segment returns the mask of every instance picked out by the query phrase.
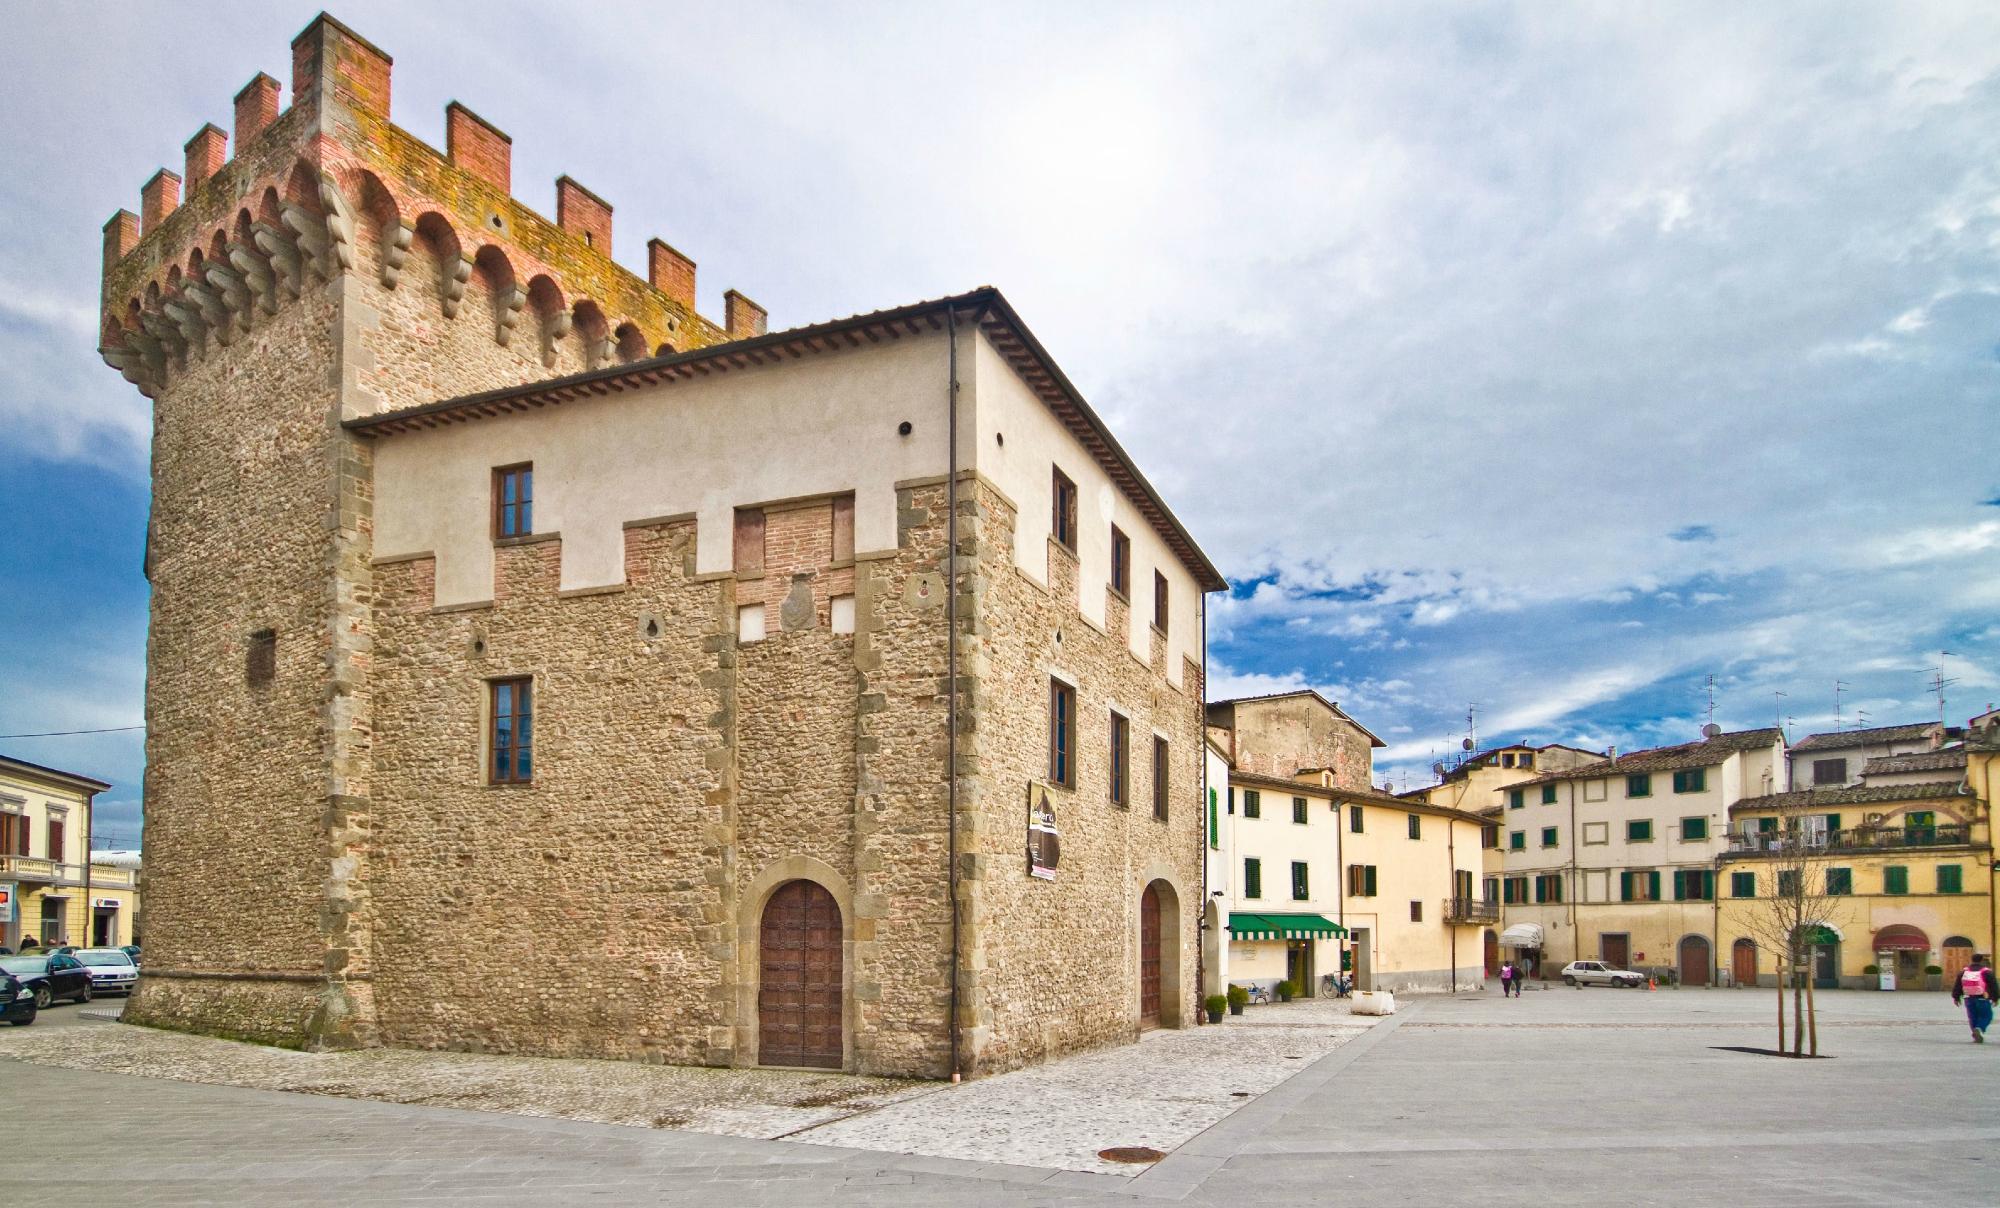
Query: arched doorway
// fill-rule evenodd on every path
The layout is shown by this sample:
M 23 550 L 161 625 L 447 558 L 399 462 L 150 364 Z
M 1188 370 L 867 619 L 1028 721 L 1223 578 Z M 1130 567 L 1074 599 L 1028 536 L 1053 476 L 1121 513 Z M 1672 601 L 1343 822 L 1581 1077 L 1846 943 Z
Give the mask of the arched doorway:
M 1162 981 L 1161 906 L 1159 895 L 1154 885 L 1149 884 L 1143 892 L 1140 905 L 1140 1023 L 1142 1028 L 1158 1027 L 1161 1023 Z
M 1710 984 L 1712 964 L 1710 943 L 1704 936 L 1690 935 L 1681 939 L 1679 947 L 1679 980 L 1683 986 L 1706 986 Z
M 1497 934 L 1489 928 L 1484 931 L 1483 938 L 1485 971 L 1488 977 L 1498 976 L 1500 965 L 1500 952 Z
M 792 880 L 776 889 L 765 906 L 759 932 L 758 1060 L 761 1065 L 798 1066 L 839 1069 L 843 1064 L 843 992 L 844 970 L 842 923 L 839 905 L 829 891 L 812 880 Z
M 1975 950 L 1973 943 L 1969 938 L 1961 936 L 1949 936 L 1942 942 L 1941 950 L 1943 974 L 1942 985 L 1948 988 L 1955 983 L 1964 969 L 1969 966 Z
M 1735 986 L 1755 986 L 1757 982 L 1757 944 L 1748 938 L 1738 938 L 1732 948 L 1732 981 Z

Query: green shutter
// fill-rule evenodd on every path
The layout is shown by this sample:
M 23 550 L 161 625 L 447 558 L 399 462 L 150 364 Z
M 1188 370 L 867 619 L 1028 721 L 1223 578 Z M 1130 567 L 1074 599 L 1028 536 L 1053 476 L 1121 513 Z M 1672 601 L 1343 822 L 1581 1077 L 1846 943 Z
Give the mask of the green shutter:
M 1253 858 L 1246 858 L 1244 864 L 1244 889 L 1245 897 L 1253 899 L 1261 897 L 1261 867 L 1260 860 Z
M 1647 873 L 1649 880 L 1649 900 L 1657 901 L 1661 898 L 1660 881 L 1660 873 L 1656 871 L 1651 871 Z
M 1632 875 L 1630 871 L 1620 872 L 1620 900 L 1626 902 L 1632 901 Z
M 1962 868 L 1958 865 L 1937 865 L 1937 892 L 1954 894 L 1962 892 Z
M 1885 893 L 1896 895 L 1906 894 L 1908 890 L 1908 868 L 1903 866 L 1890 866 L 1885 869 Z
M 1734 872 L 1731 876 L 1732 896 L 1736 898 L 1754 898 L 1756 894 L 1755 887 L 1756 877 L 1754 872 Z
M 1368 865 L 1365 870 L 1365 895 L 1373 897 L 1377 895 L 1377 868 L 1373 865 Z
M 1219 849 L 1219 821 L 1216 791 L 1211 787 L 1208 794 L 1208 845 L 1211 850 Z
M 1838 832 L 1841 828 L 1841 814 L 1833 813 L 1825 816 L 1827 829 L 1831 832 Z
M 1557 797 L 1555 785 L 1552 784 L 1543 786 L 1541 798 L 1542 803 L 1547 804 L 1552 804 L 1556 802 Z
M 1522 808 L 1524 805 L 1524 790 L 1509 790 L 1509 804 L 1510 808 Z

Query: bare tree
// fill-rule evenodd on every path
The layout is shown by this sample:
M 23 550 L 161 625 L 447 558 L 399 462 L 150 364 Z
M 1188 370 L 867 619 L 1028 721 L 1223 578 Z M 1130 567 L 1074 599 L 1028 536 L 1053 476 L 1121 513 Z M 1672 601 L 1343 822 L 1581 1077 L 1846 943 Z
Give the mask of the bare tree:
M 1785 996 L 1788 988 L 1792 998 L 1791 1056 L 1818 1055 L 1812 969 L 1804 967 L 1807 954 L 1824 939 L 1848 904 L 1849 886 L 1829 886 L 1827 878 L 1833 867 L 1820 833 L 1806 831 L 1799 816 L 1784 819 L 1779 832 L 1755 836 L 1762 850 L 1769 852 L 1770 892 L 1767 897 L 1761 884 L 1754 903 L 1746 903 L 1745 929 L 1760 945 L 1778 957 L 1778 1052 L 1785 1052 Z

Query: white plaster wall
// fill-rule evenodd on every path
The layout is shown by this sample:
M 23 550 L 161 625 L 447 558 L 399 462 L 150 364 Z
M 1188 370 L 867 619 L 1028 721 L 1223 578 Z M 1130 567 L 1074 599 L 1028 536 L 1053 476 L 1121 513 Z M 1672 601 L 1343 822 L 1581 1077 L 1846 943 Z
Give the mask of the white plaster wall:
M 1194 578 L 1151 525 L 1082 446 L 980 333 L 973 358 L 975 467 L 1012 499 L 1019 511 L 1014 548 L 1016 565 L 1039 584 L 1049 582 L 1047 541 L 1051 534 L 1052 467 L 1059 467 L 1078 486 L 1078 542 L 1080 606 L 1083 617 L 1103 628 L 1110 570 L 1110 526 L 1115 523 L 1131 539 L 1133 568 L 1128 647 L 1143 661 L 1150 659 L 1153 575 L 1157 568 L 1167 577 L 1169 596 L 1168 682 L 1181 685 L 1184 657 L 1201 665 L 1201 593 Z
M 1308 785 L 1296 792 L 1236 784 L 1237 801 L 1228 900 L 1232 910 L 1253 913 L 1321 913 L 1332 919 L 1340 909 L 1340 819 L 1325 796 L 1314 796 Z M 1262 861 L 1262 897 L 1254 899 L 1244 897 L 1243 860 L 1253 857 Z M 1310 897 L 1301 901 L 1291 897 L 1291 862 L 1306 862 Z M 1261 817 L 1254 820 L 1243 815 L 1245 792 L 1262 792 Z M 1292 822 L 1292 797 L 1306 797 L 1308 824 L 1302 825 Z
M 623 583 L 623 523 L 658 516 L 697 513 L 697 568 L 704 574 L 731 569 L 734 508 L 852 489 L 856 496 L 856 551 L 890 550 L 896 545 L 896 481 L 943 475 L 946 467 L 946 342 L 940 332 L 684 381 L 382 439 L 376 452 L 375 551 L 377 558 L 431 552 L 437 556 L 436 597 L 439 606 L 486 600 L 494 590 L 489 491 L 494 466 L 534 462 L 534 529 L 563 536 L 561 587 L 571 589 Z M 895 431 L 903 419 L 914 425 L 907 439 Z

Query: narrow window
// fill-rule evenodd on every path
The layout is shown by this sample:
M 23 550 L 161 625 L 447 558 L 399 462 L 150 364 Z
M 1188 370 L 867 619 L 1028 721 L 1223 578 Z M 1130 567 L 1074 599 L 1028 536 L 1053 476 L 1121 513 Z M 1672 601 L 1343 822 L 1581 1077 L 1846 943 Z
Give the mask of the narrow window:
M 1261 794 L 1259 790 L 1245 789 L 1243 796 L 1243 816 L 1247 819 L 1261 818 Z
M 252 687 L 260 687 L 270 684 L 275 677 L 276 655 L 276 635 L 273 629 L 262 629 L 251 634 L 246 653 L 245 674 L 247 684 Z
M 1165 821 L 1169 816 L 1170 784 L 1170 769 L 1169 746 L 1167 739 L 1155 737 L 1153 745 L 1153 788 L 1154 818 Z
M 1483 825 L 1481 829 L 1481 849 L 1492 849 L 1497 848 L 1499 843 L 1498 834 L 1498 825 Z
M 854 536 L 854 514 L 855 500 L 852 494 L 835 496 L 831 502 L 831 558 L 836 563 L 852 561 L 855 555 Z
M 65 861 L 64 830 L 64 821 L 54 816 L 50 816 L 47 821 L 48 859 L 60 863 Z
M 1309 809 L 1307 800 L 1302 797 L 1292 797 L 1292 819 L 1295 824 L 1306 826 L 1309 822 Z
M 1226 803 L 1226 812 L 1233 817 L 1237 812 L 1237 790 L 1233 785 L 1228 788 Z
M 1249 899 L 1261 898 L 1261 860 L 1254 858 L 1246 858 L 1244 862 L 1244 896 Z
M 1709 836 L 1709 819 L 1705 817 L 1690 817 L 1682 819 L 1681 823 L 1682 841 L 1699 841 L 1706 840 Z
M 1422 825 L 1421 816 L 1413 813 L 1407 817 L 1407 828 L 1408 838 L 1415 840 L 1420 840 L 1422 836 Z
M 1075 485 L 1059 468 L 1053 470 L 1052 533 L 1058 543 L 1073 553 L 1077 547 L 1077 490 Z
M 1131 550 L 1129 537 L 1114 524 L 1111 528 L 1111 587 L 1121 595 L 1129 599 L 1130 593 Z
M 1558 846 L 1559 840 L 1559 827 L 1543 827 L 1541 831 L 1541 847 L 1550 848 Z
M 490 782 L 495 783 L 529 783 L 532 779 L 532 687 L 530 679 L 524 677 L 490 682 L 490 724 L 489 743 L 492 754 Z
M 740 575 L 760 573 L 764 570 L 766 526 L 765 513 L 760 509 L 739 509 L 735 512 L 734 531 L 734 571 Z
M 1219 831 L 1218 794 L 1212 786 L 1207 793 L 1208 823 L 1208 845 L 1211 850 L 1219 849 Z
M 1129 720 L 1120 714 L 1113 711 L 1110 715 L 1110 757 L 1111 761 L 1110 798 L 1112 804 L 1121 808 L 1129 806 Z
M 1297 900 L 1306 900 L 1310 897 L 1308 866 L 1306 862 L 1295 861 L 1291 863 L 1292 883 L 1292 899 Z
M 1409 905 L 1410 907 L 1410 921 L 1414 923 L 1421 923 L 1423 919 L 1422 901 L 1412 900 Z
M 1349 817 L 1350 833 L 1363 833 L 1364 829 L 1363 818 L 1363 808 L 1359 805 L 1350 805 Z
M 1826 869 L 1826 892 L 1828 896 L 1848 896 L 1852 894 L 1852 868 L 1840 867 Z
M 1636 774 L 1627 776 L 1627 782 L 1626 789 L 1628 798 L 1648 797 L 1651 793 L 1651 779 L 1650 774 Z
M 1508 792 L 1508 800 L 1509 808 L 1517 809 L 1525 807 L 1525 790 L 1515 789 Z
M 1167 580 L 1163 573 L 1156 571 L 1154 575 L 1154 590 L 1153 627 L 1164 633 L 1169 630 L 1169 604 Z
M 1555 784 L 1548 784 L 1541 787 L 1541 802 L 1544 804 L 1554 804 L 1557 799 L 1557 792 Z
M 533 471 L 531 462 L 496 468 L 493 472 L 493 534 L 496 539 L 524 536 L 533 533 Z
M 1049 714 L 1049 745 L 1048 778 L 1052 783 L 1068 788 L 1074 788 L 1076 772 L 1074 754 L 1075 689 L 1063 681 L 1052 677 Z
M 1756 894 L 1756 876 L 1754 872 L 1732 872 L 1731 877 L 1731 896 L 1735 898 L 1754 898 Z
M 1962 892 L 1962 866 L 1957 864 L 1939 864 L 1936 869 L 1936 880 L 1937 892 L 1941 894 L 1957 894 Z

